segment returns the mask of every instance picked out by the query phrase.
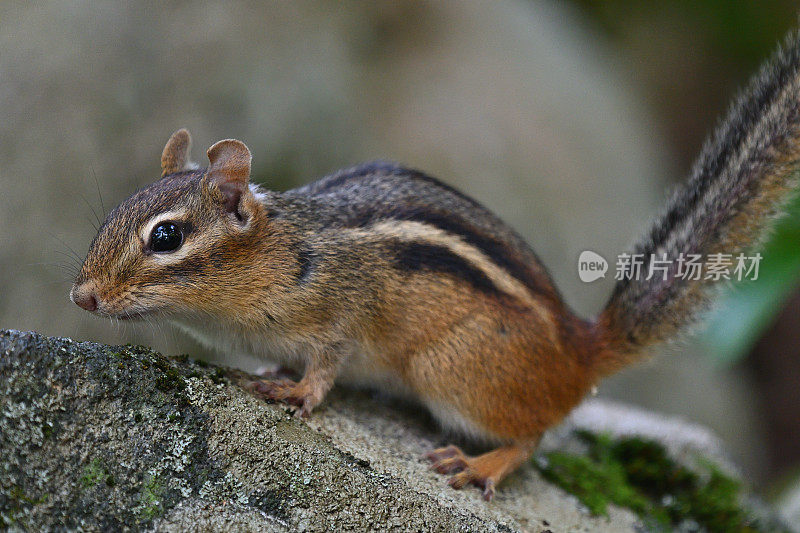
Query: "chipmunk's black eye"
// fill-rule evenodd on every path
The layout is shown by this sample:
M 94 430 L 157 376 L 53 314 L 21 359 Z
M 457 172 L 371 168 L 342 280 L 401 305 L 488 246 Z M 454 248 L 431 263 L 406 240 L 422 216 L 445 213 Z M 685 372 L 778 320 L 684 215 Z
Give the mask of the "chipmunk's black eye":
M 178 225 L 172 222 L 162 222 L 155 227 L 152 231 L 150 241 L 150 247 L 153 252 L 161 253 L 174 251 L 180 247 L 183 241 L 183 234 Z

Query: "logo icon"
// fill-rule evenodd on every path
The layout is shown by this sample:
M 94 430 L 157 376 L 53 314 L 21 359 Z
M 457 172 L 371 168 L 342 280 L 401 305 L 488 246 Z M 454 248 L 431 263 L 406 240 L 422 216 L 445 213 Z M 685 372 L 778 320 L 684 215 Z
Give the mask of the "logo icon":
M 608 262 L 600 255 L 592 251 L 586 250 L 581 253 L 578 260 L 578 275 L 582 282 L 589 283 L 605 277 L 608 267 Z

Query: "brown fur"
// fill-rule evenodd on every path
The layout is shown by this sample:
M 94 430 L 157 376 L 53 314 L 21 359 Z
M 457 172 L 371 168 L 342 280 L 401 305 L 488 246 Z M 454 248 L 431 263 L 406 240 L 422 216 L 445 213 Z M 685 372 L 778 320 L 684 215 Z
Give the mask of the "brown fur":
M 181 129 L 174 133 L 169 140 L 162 153 L 161 159 L 162 177 L 174 173 L 184 170 L 187 166 L 189 154 L 191 147 L 191 138 L 187 129 Z
M 354 167 L 285 193 L 267 192 L 249 185 L 250 152 L 242 142 L 225 139 L 208 150 L 209 168 L 188 170 L 189 133 L 181 129 L 168 141 L 162 156 L 163 178 L 141 190 L 111 212 L 93 242 L 72 293 L 75 302 L 102 315 L 122 318 L 161 314 L 215 348 L 243 350 L 305 369 L 301 381 L 257 380 L 252 385 L 257 393 L 294 404 L 304 416 L 320 403 L 336 379 L 394 389 L 425 404 L 443 425 L 499 444 L 499 449 L 471 458 L 452 446 L 431 453 L 436 470 L 456 473 L 450 484 L 457 488 L 471 482 L 484 488 L 484 497 L 491 498 L 496 484 L 527 459 L 545 430 L 563 418 L 603 376 L 635 360 L 648 345 L 670 337 L 691 320 L 707 299 L 708 282 L 621 281 L 604 311 L 593 321 L 580 320 L 566 307 L 534 253 L 515 232 L 476 201 L 419 172 L 381 161 Z M 795 185 L 800 157 L 798 41 L 796 36 L 763 71 L 706 148 L 686 189 L 678 193 L 637 252 L 733 253 L 752 247 Z M 180 247 L 169 253 L 151 251 L 148 231 L 166 220 L 179 226 L 184 237 Z

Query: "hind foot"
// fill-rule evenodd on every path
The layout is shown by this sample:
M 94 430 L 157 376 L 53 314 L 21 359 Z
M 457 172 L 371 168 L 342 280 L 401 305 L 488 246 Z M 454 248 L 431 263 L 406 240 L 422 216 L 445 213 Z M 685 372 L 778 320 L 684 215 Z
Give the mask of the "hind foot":
M 534 446 L 529 444 L 515 444 L 505 446 L 475 457 L 468 456 L 459 448 L 452 445 L 437 449 L 426 454 L 426 458 L 433 462 L 432 468 L 438 472 L 444 474 L 456 473 L 449 479 L 448 484 L 455 489 L 460 489 L 468 484 L 472 484 L 482 489 L 482 496 L 487 502 L 493 498 L 497 484 L 529 458 L 532 453 Z

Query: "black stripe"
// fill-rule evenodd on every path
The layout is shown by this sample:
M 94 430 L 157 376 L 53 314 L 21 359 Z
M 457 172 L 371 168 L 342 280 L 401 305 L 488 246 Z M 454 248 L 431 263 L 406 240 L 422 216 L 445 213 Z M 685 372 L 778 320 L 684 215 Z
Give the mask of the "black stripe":
M 297 278 L 298 283 L 301 284 L 307 282 L 311 275 L 317 263 L 318 257 L 312 250 L 305 246 L 301 246 L 297 254 L 297 260 L 299 267 Z
M 380 205 L 348 206 L 352 211 L 349 219 L 343 223 L 347 227 L 368 227 L 377 222 L 388 221 L 412 221 L 427 224 L 462 238 L 465 242 L 478 249 L 497 265 L 505 270 L 535 294 L 554 296 L 552 287 L 546 277 L 540 279 L 527 262 L 520 257 L 509 245 L 492 236 L 489 230 L 483 230 L 456 212 L 451 211 L 445 212 L 435 206 L 397 203 L 393 205 Z M 423 181 L 457 197 L 468 204 L 465 209 L 477 208 L 483 211 L 488 211 L 478 202 L 454 188 L 436 179 L 421 172 L 403 167 L 395 163 L 383 161 L 375 161 L 352 168 L 325 180 L 314 190 L 314 194 L 331 192 L 337 188 L 353 183 L 370 175 L 382 176 L 393 175 L 400 176 L 412 180 Z
M 510 253 L 507 245 L 479 232 L 474 228 L 451 215 L 434 212 L 427 212 L 423 211 L 410 214 L 409 220 L 417 221 L 429 224 L 444 231 L 460 236 L 463 240 L 481 251 L 497 265 L 505 270 L 513 277 L 524 284 L 535 293 L 542 294 L 548 292 L 534 275 L 528 266 Z
M 498 266 L 502 268 L 536 294 L 551 295 L 551 288 L 536 277 L 528 265 L 513 255 L 507 245 L 485 234 L 464 220 L 458 218 L 452 213 L 445 213 L 416 206 L 408 208 L 396 206 L 388 213 L 367 212 L 361 219 L 354 221 L 356 226 L 366 227 L 380 220 L 412 221 L 427 224 L 448 233 L 459 236 L 467 243 L 479 250 Z
M 395 263 L 398 269 L 410 272 L 426 271 L 447 274 L 463 279 L 479 291 L 497 296 L 505 295 L 488 277 L 485 273 L 446 247 L 442 246 L 419 242 L 406 242 L 395 240 Z

